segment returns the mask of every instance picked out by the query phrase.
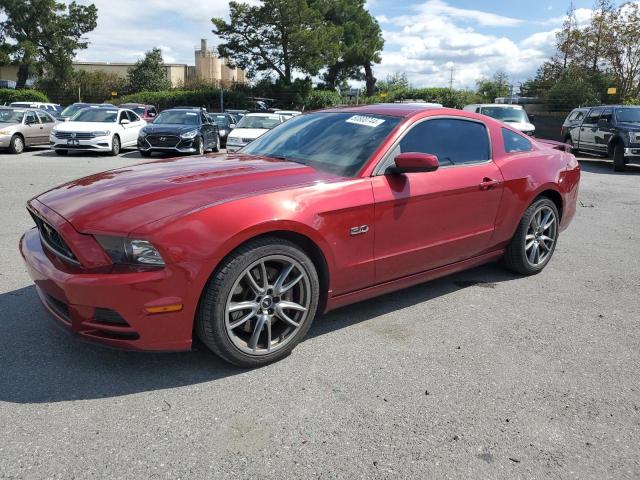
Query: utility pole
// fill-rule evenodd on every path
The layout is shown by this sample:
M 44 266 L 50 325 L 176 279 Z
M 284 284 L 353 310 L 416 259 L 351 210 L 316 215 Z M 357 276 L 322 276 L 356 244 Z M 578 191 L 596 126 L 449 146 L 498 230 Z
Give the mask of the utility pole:
M 224 113 L 224 91 L 221 83 L 220 86 L 220 109 L 221 113 Z
M 453 90 L 453 82 L 454 66 L 450 67 L 450 74 L 449 89 L 452 90 Z

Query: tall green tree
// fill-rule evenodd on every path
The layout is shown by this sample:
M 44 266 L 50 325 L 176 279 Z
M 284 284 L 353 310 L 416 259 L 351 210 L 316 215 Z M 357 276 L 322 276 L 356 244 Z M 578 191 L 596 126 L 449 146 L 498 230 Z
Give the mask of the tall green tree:
M 254 6 L 233 1 L 230 2 L 230 22 L 220 18 L 213 18 L 214 32 L 223 40 L 217 49 L 220 55 L 229 59 L 231 63 L 244 69 L 252 76 L 259 72 L 274 73 L 286 84 L 291 84 L 293 71 L 297 70 L 315 76 L 323 67 L 336 61 L 340 53 L 340 28 L 327 22 L 318 10 L 310 6 L 308 0 L 264 0 L 260 5 Z
M 510 92 L 510 87 L 508 78 L 505 72 L 497 71 L 492 78 L 479 80 L 477 83 L 477 92 L 479 96 L 481 96 L 484 101 L 491 103 L 495 102 L 495 98 L 507 96 Z
M 32 76 L 40 76 L 46 69 L 50 76 L 62 80 L 70 71 L 73 58 L 78 50 L 86 48 L 88 44 L 83 35 L 95 29 L 97 22 L 97 8 L 93 5 L 83 6 L 72 2 L 68 5 L 51 0 L 1 0 L 0 11 L 7 17 L 0 24 L 0 62 L 9 63 L 18 66 L 17 88 L 24 87 L 28 78 Z
M 324 78 L 326 86 L 334 89 L 348 79 L 366 80 L 367 95 L 372 96 L 375 92 L 376 79 L 373 74 L 373 64 L 380 63 L 380 54 L 384 45 L 384 41 L 380 27 L 377 21 L 366 9 L 365 0 L 312 0 L 311 5 L 322 13 L 326 21 L 341 28 L 340 49 L 340 56 L 336 61 L 328 66 Z
M 136 62 L 134 66 L 129 69 L 127 76 L 130 90 L 133 92 L 168 90 L 171 86 L 171 82 L 167 76 L 161 51 L 158 47 L 153 49 L 145 53 L 144 58 Z
M 604 56 L 610 68 L 616 79 L 619 97 L 623 100 L 630 98 L 640 98 L 640 5 L 636 3 L 632 2 L 621 6 L 611 18 L 611 33 L 610 40 L 606 45 Z

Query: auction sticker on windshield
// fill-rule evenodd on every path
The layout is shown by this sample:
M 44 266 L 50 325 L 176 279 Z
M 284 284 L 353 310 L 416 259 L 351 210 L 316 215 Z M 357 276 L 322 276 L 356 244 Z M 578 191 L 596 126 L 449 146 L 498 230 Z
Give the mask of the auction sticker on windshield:
M 347 123 L 350 123 L 370 127 L 376 127 L 380 125 L 386 121 L 383 119 L 361 115 L 355 115 L 344 121 Z

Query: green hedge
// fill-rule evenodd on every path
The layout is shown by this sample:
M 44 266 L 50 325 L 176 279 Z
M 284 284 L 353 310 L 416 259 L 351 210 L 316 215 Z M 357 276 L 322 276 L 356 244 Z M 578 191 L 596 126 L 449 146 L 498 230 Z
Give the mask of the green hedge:
M 334 90 L 312 90 L 304 101 L 305 110 L 313 110 L 331 107 L 344 103 L 340 93 Z
M 140 103 L 153 105 L 157 106 L 161 110 L 178 106 L 193 106 L 198 107 L 205 106 L 209 109 L 216 110 L 220 107 L 220 89 L 199 89 L 194 91 L 180 90 L 173 90 L 153 92 L 146 91 L 123 96 L 109 101 L 117 104 L 128 103 Z M 225 108 L 247 108 L 249 101 L 247 96 L 244 92 L 229 90 L 231 91 L 224 90 L 224 104 Z
M 20 89 L 16 90 L 12 89 L 0 89 L 0 105 L 10 104 L 9 103 L 22 101 L 25 102 L 29 101 L 38 102 L 49 102 L 48 96 L 36 90 L 26 89 Z

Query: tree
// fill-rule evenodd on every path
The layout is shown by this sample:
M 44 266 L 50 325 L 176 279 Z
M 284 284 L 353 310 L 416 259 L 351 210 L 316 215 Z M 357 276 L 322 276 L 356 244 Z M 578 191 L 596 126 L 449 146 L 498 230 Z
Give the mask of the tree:
M 79 94 L 82 101 L 99 103 L 112 99 L 112 92 L 116 92 L 119 96 L 128 94 L 128 87 L 126 79 L 117 74 L 100 71 L 91 71 L 79 70 L 70 75 L 62 83 L 56 79 L 46 76 L 40 79 L 36 82 L 35 87 L 44 92 L 54 101 L 58 103 L 71 103 L 75 101 L 79 101 L 78 96 Z
M 97 22 L 97 8 L 93 5 L 84 6 L 71 2 L 68 6 L 55 0 L 1 0 L 0 10 L 7 18 L 0 23 L 0 62 L 10 63 L 18 67 L 17 88 L 23 88 L 28 78 L 37 75 L 42 75 L 46 69 L 52 77 L 62 80 L 70 72 L 72 60 L 78 50 L 86 48 L 88 43 L 82 36 L 95 29 Z
M 155 48 L 145 53 L 144 58 L 136 62 L 134 66 L 129 69 L 127 76 L 130 90 L 133 92 L 150 91 L 160 91 L 169 89 L 171 86 L 171 82 L 167 76 L 165 69 L 161 50 L 158 48 Z
M 495 98 L 507 96 L 510 92 L 510 87 L 507 74 L 498 70 L 491 79 L 482 79 L 477 82 L 477 93 L 481 96 L 483 100 L 493 104 Z
M 384 92 L 392 93 L 405 91 L 410 88 L 410 84 L 406 73 L 402 72 L 402 73 L 397 72 L 387 76 L 385 80 L 378 83 L 378 90 Z
M 591 69 L 594 71 L 598 70 L 601 61 L 605 51 L 609 48 L 609 40 L 613 32 L 611 30 L 615 14 L 615 10 L 611 0 L 596 0 L 593 11 L 593 15 L 590 24 L 585 30 L 584 34 L 586 47 L 584 53 L 586 59 L 590 59 Z
M 616 79 L 619 97 L 623 100 L 640 96 L 640 6 L 636 3 L 629 3 L 621 6 L 611 18 L 611 37 L 605 48 L 604 56 Z
M 336 61 L 340 52 L 340 28 L 326 22 L 318 10 L 311 7 L 306 0 L 264 0 L 261 5 L 255 6 L 230 1 L 230 20 L 228 24 L 223 18 L 213 18 L 214 32 L 225 42 L 219 45 L 218 51 L 221 56 L 229 59 L 231 63 L 244 69 L 252 76 L 259 72 L 274 73 L 287 84 L 291 83 L 293 70 L 297 70 L 315 76 L 323 67 Z
M 380 27 L 377 21 L 365 8 L 365 0 L 312 0 L 312 6 L 322 12 L 324 19 L 328 22 L 341 28 L 342 34 L 340 40 L 340 56 L 337 61 L 329 65 L 324 76 L 326 86 L 334 89 L 348 79 L 365 80 L 367 95 L 371 97 L 375 92 L 376 79 L 373 74 L 372 65 L 381 61 L 380 54 L 384 45 L 384 41 Z
M 580 40 L 580 32 L 577 25 L 577 21 L 575 13 L 575 7 L 572 0 L 568 9 L 560 31 L 556 35 L 556 47 L 561 56 L 563 69 L 566 69 L 570 61 L 578 52 L 578 44 Z

